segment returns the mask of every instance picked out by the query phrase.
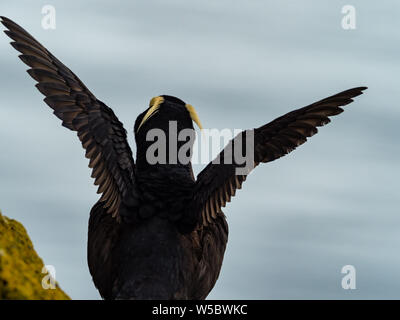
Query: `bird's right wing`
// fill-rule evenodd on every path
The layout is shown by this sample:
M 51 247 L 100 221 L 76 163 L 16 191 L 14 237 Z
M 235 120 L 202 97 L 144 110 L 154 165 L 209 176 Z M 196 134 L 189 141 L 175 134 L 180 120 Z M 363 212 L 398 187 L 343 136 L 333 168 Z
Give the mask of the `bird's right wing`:
M 8 18 L 1 17 L 1 23 L 8 29 L 4 32 L 14 41 L 10 44 L 22 54 L 18 57 L 31 68 L 27 71 L 37 82 L 36 87 L 47 97 L 43 100 L 54 110 L 55 115 L 62 120 L 62 125 L 76 132 L 86 152 L 86 157 L 90 159 L 89 167 L 93 169 L 92 176 L 95 180 L 95 185 L 99 186 L 98 193 L 102 194 L 100 201 L 111 215 L 119 219 L 118 209 L 123 197 L 131 190 L 134 183 L 134 162 L 131 150 L 127 141 L 126 130 L 110 108 L 96 98 L 85 86 L 78 77 L 21 27 Z
M 222 213 L 221 208 L 225 206 L 235 194 L 236 190 L 240 189 L 249 172 L 238 173 L 237 169 L 243 167 L 233 158 L 235 146 L 241 146 L 241 150 L 246 150 L 246 135 L 253 133 L 252 146 L 253 156 L 251 169 L 261 163 L 270 162 L 287 154 L 306 141 L 311 136 L 318 132 L 317 127 L 322 126 L 330 122 L 329 117 L 337 115 L 344 111 L 341 107 L 351 103 L 355 97 L 361 94 L 365 87 L 360 87 L 348 90 L 288 113 L 256 129 L 242 132 L 232 140 L 228 144 L 218 157 L 220 163 L 211 162 L 200 172 L 197 178 L 194 196 L 194 209 L 201 217 L 199 224 L 200 228 L 214 223 Z

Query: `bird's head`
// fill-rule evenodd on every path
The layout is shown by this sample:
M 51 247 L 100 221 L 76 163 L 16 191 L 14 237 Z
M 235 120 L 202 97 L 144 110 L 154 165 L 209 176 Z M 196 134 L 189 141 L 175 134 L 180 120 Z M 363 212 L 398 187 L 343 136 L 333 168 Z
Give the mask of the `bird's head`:
M 200 121 L 194 107 L 175 97 L 166 95 L 163 95 L 152 98 L 148 108 L 137 117 L 134 128 L 135 138 L 137 146 L 137 165 L 153 165 L 155 161 L 159 164 L 181 164 L 185 165 L 188 157 L 190 158 L 195 135 L 193 121 L 202 129 Z

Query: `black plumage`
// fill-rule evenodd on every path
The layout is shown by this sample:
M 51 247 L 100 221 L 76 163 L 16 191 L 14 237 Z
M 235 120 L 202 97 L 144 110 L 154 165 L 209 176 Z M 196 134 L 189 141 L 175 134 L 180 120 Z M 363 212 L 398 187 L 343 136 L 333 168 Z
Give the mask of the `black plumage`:
M 12 46 L 21 53 L 19 58 L 31 68 L 27 71 L 37 82 L 36 87 L 45 96 L 45 100 L 65 127 L 76 132 L 85 150 L 100 198 L 91 210 L 89 222 L 88 249 L 88 264 L 95 284 L 104 299 L 205 299 L 218 278 L 228 237 L 228 226 L 221 208 L 229 202 L 246 178 L 246 173 L 237 176 L 236 169 L 240 167 L 233 158 L 231 162 L 209 163 L 195 180 L 190 163 L 172 162 L 169 154 L 167 164 L 151 164 L 147 161 L 146 152 L 152 142 L 146 141 L 146 134 L 150 129 L 158 128 L 167 133 L 169 120 L 177 120 L 178 130 L 193 129 L 192 119 L 197 122 L 193 109 L 177 98 L 169 96 L 160 96 L 151 101 L 149 108 L 138 117 L 135 124 L 135 135 L 137 147 L 136 164 L 128 143 L 125 129 L 112 110 L 94 96 L 79 79 L 79 78 L 22 28 L 8 18 L 2 17 L 1 22 L 8 29 L 4 32 L 13 39 Z M 317 127 L 327 124 L 331 117 L 343 112 L 342 107 L 348 104 L 366 88 L 361 87 L 348 90 L 289 113 L 252 131 L 244 131 L 229 143 L 225 150 L 234 149 L 234 143 L 250 132 L 254 134 L 254 165 L 275 160 L 290 152 L 317 132 Z M 230 153 L 220 152 L 220 161 Z M 178 148 L 185 143 L 178 140 Z

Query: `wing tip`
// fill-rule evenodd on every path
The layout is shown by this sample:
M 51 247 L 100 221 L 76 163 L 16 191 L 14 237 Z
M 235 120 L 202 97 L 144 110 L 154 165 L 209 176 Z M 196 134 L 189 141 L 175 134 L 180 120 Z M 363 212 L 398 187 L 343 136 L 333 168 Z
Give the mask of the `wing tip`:
M 365 86 L 360 86 L 362 87 L 356 87 L 345 91 L 345 93 L 349 93 L 351 98 L 356 97 L 364 93 L 363 91 L 367 90 L 369 88 Z
M 10 24 L 15 24 L 12 20 L 4 16 L 0 16 L 0 22 L 8 29 L 10 29 L 10 25 L 9 27 Z
M 4 19 L 5 17 L 0 16 L 0 21 L 2 25 L 7 29 L 3 30 L 5 31 L 3 32 L 10 31 L 7 25 L 7 20 Z
M 368 89 L 368 87 L 364 86 L 359 86 L 361 87 L 356 87 L 346 90 L 327 98 L 320 101 L 319 102 L 329 101 L 329 100 L 333 99 L 337 99 L 341 100 L 341 103 L 337 105 L 344 106 L 354 102 L 354 98 L 363 94 L 365 92 L 362 92 Z
M 360 91 L 362 93 L 364 93 L 362 92 L 368 89 L 368 87 L 366 86 L 360 86 L 362 87 L 357 87 L 353 89 Z

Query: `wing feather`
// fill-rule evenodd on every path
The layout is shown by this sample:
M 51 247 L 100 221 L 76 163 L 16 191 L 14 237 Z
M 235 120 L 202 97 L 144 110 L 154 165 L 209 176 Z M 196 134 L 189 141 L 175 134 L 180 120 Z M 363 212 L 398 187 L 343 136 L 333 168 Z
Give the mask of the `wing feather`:
M 330 121 L 329 117 L 337 115 L 343 112 L 342 107 L 352 102 L 353 98 L 361 94 L 367 87 L 359 87 L 342 92 L 286 114 L 261 127 L 254 129 L 254 166 L 275 160 L 289 153 L 305 142 L 310 137 L 318 132 L 318 127 L 328 124 Z M 232 151 L 236 142 L 243 141 L 246 134 L 245 130 L 227 144 L 227 146 L 218 156 L 222 161 L 218 164 L 213 161 L 208 164 L 200 173 L 197 178 L 196 185 L 196 189 L 194 201 L 195 205 L 195 210 L 199 211 L 202 217 L 199 226 L 204 227 L 216 221 L 219 216 L 223 215 L 221 208 L 227 204 L 235 194 L 236 190 L 241 188 L 243 183 L 246 179 L 246 175 L 237 175 L 235 170 L 241 166 L 235 162 L 235 159 L 231 159 L 230 164 L 224 164 L 223 160 L 226 154 L 233 154 L 224 152 L 229 148 Z
M 71 130 L 76 131 L 83 146 L 86 151 L 85 155 L 89 160 L 89 167 L 93 169 L 91 177 L 95 179 L 95 185 L 99 185 L 98 192 L 102 194 L 100 201 L 110 214 L 119 220 L 118 211 L 121 200 L 128 191 L 132 189 L 134 182 L 134 163 L 131 150 L 127 141 L 126 132 L 121 123 L 110 108 L 96 98 L 86 87 L 77 76 L 55 57 L 43 46 L 26 31 L 8 18 L 1 17 L 1 23 L 8 29 L 4 32 L 14 41 L 10 44 L 21 53 L 20 59 L 31 68 L 27 71 L 31 77 L 38 82 L 36 86 L 45 97 L 44 101 L 54 110 L 54 114 L 62 121 L 62 125 Z

